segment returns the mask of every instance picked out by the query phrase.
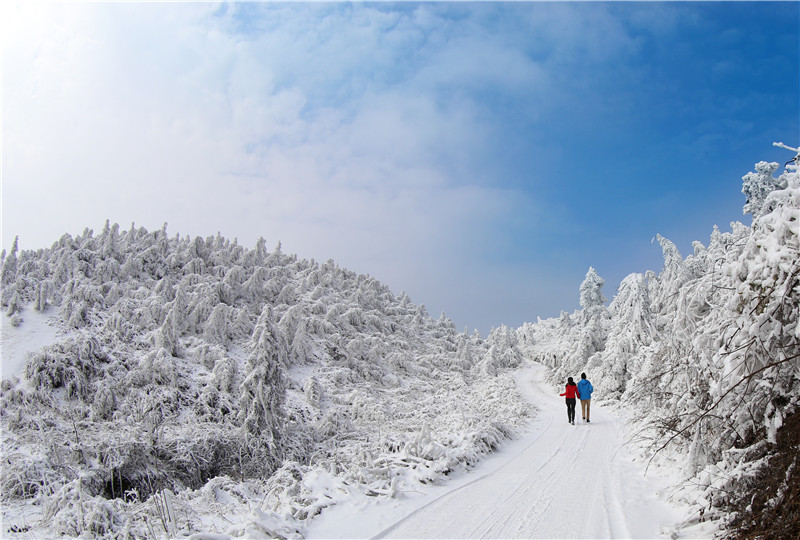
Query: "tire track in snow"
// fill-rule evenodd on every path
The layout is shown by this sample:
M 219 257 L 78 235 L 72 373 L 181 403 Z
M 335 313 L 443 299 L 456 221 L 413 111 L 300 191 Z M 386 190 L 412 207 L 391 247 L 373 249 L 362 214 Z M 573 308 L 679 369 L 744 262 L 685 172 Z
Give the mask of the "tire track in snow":
M 599 407 L 593 407 L 591 425 L 578 420 L 574 426 L 567 422 L 564 401 L 544 380 L 546 369 L 537 363 L 522 373 L 520 389 L 540 410 L 529 434 L 530 443 L 500 467 L 431 501 L 381 532 L 375 538 L 633 538 L 638 536 L 629 525 L 625 505 L 622 472 L 615 453 L 620 443 L 616 417 Z M 658 523 L 654 523 L 648 531 L 637 537 L 656 537 Z

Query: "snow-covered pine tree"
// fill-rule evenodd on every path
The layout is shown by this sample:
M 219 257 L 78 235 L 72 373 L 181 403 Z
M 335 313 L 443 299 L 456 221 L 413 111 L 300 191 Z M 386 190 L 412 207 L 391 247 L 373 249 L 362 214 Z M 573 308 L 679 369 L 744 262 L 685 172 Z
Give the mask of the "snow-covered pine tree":
M 241 384 L 239 402 L 240 411 L 238 417 L 250 455 L 247 464 L 243 464 L 243 473 L 247 475 L 270 474 L 279 467 L 283 459 L 282 435 L 284 431 L 285 415 L 284 407 L 286 387 L 284 369 L 288 362 L 286 342 L 283 335 L 274 323 L 272 309 L 267 305 L 259 317 L 252 334 L 251 345 L 251 352 L 246 365 L 247 374 Z
M 607 336 L 608 310 L 605 305 L 606 299 L 601 291 L 605 281 L 599 276 L 594 268 L 590 267 L 579 289 L 579 300 L 582 308 L 581 319 L 583 323 L 580 327 L 580 332 L 575 351 L 571 357 L 570 362 L 571 371 L 576 372 L 583 369 L 596 353 L 603 350 Z
M 602 292 L 602 288 L 605 282 L 598 274 L 594 268 L 590 266 L 583 281 L 580 286 L 579 291 L 580 296 L 579 301 L 582 308 L 588 312 L 591 317 L 592 311 L 604 306 L 606 299 Z
M 4 257 L 2 260 L 2 267 L 0 270 L 0 282 L 4 288 L 5 287 L 13 283 L 16 279 L 18 258 L 17 257 L 19 236 L 16 236 L 10 251 L 6 255 L 4 249 Z
M 627 390 L 628 384 L 641 371 L 640 358 L 641 349 L 652 343 L 656 333 L 652 318 L 647 290 L 647 283 L 643 274 L 630 274 L 623 279 L 616 294 L 609 307 L 610 317 L 608 335 L 604 348 L 600 354 L 596 356 L 596 365 L 591 365 L 586 368 L 598 374 L 595 377 L 598 394 L 607 397 L 618 397 Z

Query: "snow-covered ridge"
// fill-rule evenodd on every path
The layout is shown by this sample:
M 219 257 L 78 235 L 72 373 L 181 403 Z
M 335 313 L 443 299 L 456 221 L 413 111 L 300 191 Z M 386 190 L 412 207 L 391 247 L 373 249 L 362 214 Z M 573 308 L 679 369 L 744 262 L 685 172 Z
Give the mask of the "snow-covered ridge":
M 630 434 L 648 444 L 652 455 L 683 467 L 691 488 L 681 493 L 698 508 L 698 515 L 723 517 L 723 526 L 740 526 L 747 519 L 737 510 L 748 506 L 750 496 L 743 490 L 775 452 L 776 432 L 787 416 L 797 412 L 800 399 L 800 179 L 797 156 L 778 177 L 779 164 L 762 162 L 743 178 L 744 212 L 754 215 L 751 227 L 735 222 L 728 233 L 714 228 L 707 246 L 695 241 L 693 254 L 683 258 L 674 244 L 659 235 L 665 265 L 660 273 L 632 274 L 626 277 L 607 308 L 600 290 L 604 282 L 591 267 L 581 288 L 581 311 L 525 325 L 517 330 L 520 346 L 526 355 L 552 367 L 555 380 L 587 371 L 596 388 L 593 398 L 620 400 L 636 419 Z M 780 505 L 783 490 L 776 486 L 776 498 L 769 504 Z
M 2 306 L 12 326 L 4 326 L 3 347 L 36 316 L 50 316 L 60 329 L 49 344 L 31 354 L 20 377 L 4 375 L 0 397 L 4 465 L 0 477 L 5 534 L 20 533 L 115 536 L 181 535 L 199 531 L 237 536 L 301 536 L 305 521 L 351 492 L 388 497 L 416 482 L 434 482 L 454 468 L 476 462 L 530 416 L 507 371 L 520 363 L 514 331 L 501 327 L 484 340 L 477 334 L 458 333 L 448 318 L 433 319 L 404 294 L 397 296 L 375 279 L 348 271 L 329 261 L 323 264 L 268 250 L 262 238 L 252 250 L 222 237 L 194 238 L 133 227 L 126 231 L 107 223 L 100 234 L 65 235 L 49 249 L 17 253 L 16 245 L 2 257 Z

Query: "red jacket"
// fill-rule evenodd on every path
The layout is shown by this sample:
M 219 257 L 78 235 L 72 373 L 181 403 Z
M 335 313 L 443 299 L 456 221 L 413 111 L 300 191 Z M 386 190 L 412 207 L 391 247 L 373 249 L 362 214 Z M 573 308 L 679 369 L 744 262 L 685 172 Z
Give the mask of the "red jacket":
M 560 394 L 560 396 L 566 396 L 567 399 L 573 399 L 577 397 L 579 398 L 580 397 L 577 390 L 577 385 L 573 383 L 572 385 L 568 385 L 567 384 L 565 393 Z

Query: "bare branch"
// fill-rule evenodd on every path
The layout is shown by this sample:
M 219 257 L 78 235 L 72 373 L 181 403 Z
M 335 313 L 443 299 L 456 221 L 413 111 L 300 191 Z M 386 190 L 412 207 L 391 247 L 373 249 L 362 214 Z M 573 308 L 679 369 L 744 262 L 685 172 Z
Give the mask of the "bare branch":
M 648 467 L 655 455 L 667 447 L 673 440 L 706 417 L 718 405 L 723 401 L 726 396 L 741 384 L 746 381 L 750 381 L 754 377 L 761 372 L 789 361 L 800 358 L 800 353 L 769 364 L 760 368 L 744 377 L 730 388 L 721 396 L 717 400 L 712 406 L 701 414 L 690 423 L 674 433 L 670 438 L 653 453 L 648 462 Z

